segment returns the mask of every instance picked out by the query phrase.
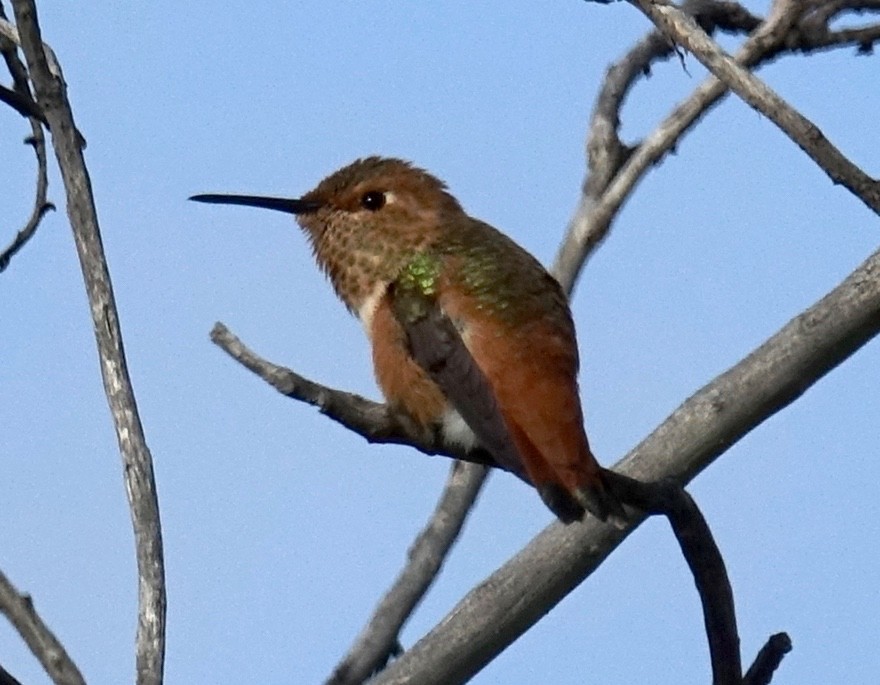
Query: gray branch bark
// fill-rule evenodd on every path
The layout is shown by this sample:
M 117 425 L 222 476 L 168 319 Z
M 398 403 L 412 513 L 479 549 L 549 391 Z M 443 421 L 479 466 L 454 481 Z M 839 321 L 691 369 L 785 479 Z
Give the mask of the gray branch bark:
M 607 236 L 618 213 L 642 178 L 676 147 L 687 132 L 693 128 L 705 114 L 729 93 L 728 85 L 714 76 L 709 77 L 683 101 L 643 140 L 629 147 L 623 145 L 617 135 L 621 108 L 634 81 L 646 72 L 652 63 L 667 56 L 668 40 L 650 34 L 610 68 L 596 103 L 588 135 L 587 152 L 589 173 L 583 184 L 583 193 L 556 258 L 556 273 L 565 287 L 572 287 L 591 255 Z M 872 24 L 854 31 L 833 31 L 830 26 L 832 21 L 851 9 L 880 9 L 880 0 L 819 0 L 801 13 L 773 11 L 749 36 L 733 58 L 746 68 L 753 69 L 784 54 L 855 46 L 863 53 L 880 40 L 880 24 Z M 754 18 L 736 3 L 702 0 L 688 3 L 700 23 L 710 20 L 722 30 L 748 29 Z
M 590 174 L 584 185 L 584 200 L 557 258 L 555 271 L 565 287 L 570 289 L 586 259 L 610 229 L 613 218 L 640 178 L 663 156 L 668 153 L 705 112 L 729 91 L 723 82 L 711 77 L 650 136 L 632 151 L 621 144 L 617 136 L 619 112 L 629 88 L 652 62 L 669 56 L 674 51 L 663 34 L 654 31 L 609 72 L 598 101 L 591 126 L 589 152 Z M 871 26 L 855 32 L 831 32 L 829 22 L 854 2 L 840 3 L 825 15 L 807 18 L 796 13 L 773 11 L 765 22 L 747 12 L 738 3 L 706 1 L 689 3 L 702 26 L 723 30 L 752 32 L 736 58 L 750 68 L 786 52 L 807 52 L 821 48 L 869 44 L 880 38 L 880 26 Z M 330 682 L 358 683 L 368 671 L 366 664 L 377 664 L 394 641 L 383 631 L 387 624 L 373 618 L 336 670 Z M 380 404 L 370 408 L 371 418 L 381 415 L 381 421 L 361 433 L 371 440 L 386 441 L 401 427 L 400 418 L 389 417 Z M 332 390 L 326 389 L 316 395 L 325 400 L 331 396 L 343 401 L 334 403 L 332 409 L 322 402 L 322 410 L 333 418 L 341 416 L 335 412 L 347 403 Z M 345 426 L 354 417 L 355 430 L 365 427 L 365 414 L 345 409 L 341 414 Z M 413 436 L 420 449 L 432 454 L 444 451 L 434 435 L 426 445 L 421 436 Z M 372 624 L 384 637 L 374 640 L 368 636 Z M 481 480 L 483 471 L 473 470 L 469 478 Z M 393 588 L 380 604 L 384 607 L 394 593 Z M 283 373 L 288 379 L 296 375 L 284 368 Z M 362 668 L 349 669 L 351 663 L 363 664 Z M 390 441 L 408 441 L 398 435 Z M 457 515 L 464 517 L 467 510 L 461 509 Z M 223 343 L 214 335 L 215 342 Z
M 836 184 L 843 185 L 875 213 L 880 215 L 880 183 L 864 172 L 831 143 L 816 125 L 793 108 L 771 88 L 731 58 L 686 14 L 672 5 L 656 3 L 652 0 L 636 0 L 635 4 L 665 33 L 696 56 L 701 63 L 747 103 L 766 116 L 802 149 L 829 177 Z M 784 21 L 794 22 L 803 10 L 800 0 L 777 0 L 772 11 Z
M 19 592 L 2 572 L 0 572 L 0 610 L 16 629 L 56 685 L 86 685 L 83 677 L 75 664 L 59 641 L 37 613 L 30 597 Z
M 672 478 L 683 485 L 757 425 L 799 397 L 814 383 L 880 332 L 880 250 L 823 299 L 788 323 L 754 352 L 692 396 L 613 468 L 642 482 Z M 417 682 L 421 685 L 454 685 L 468 680 L 589 576 L 633 528 L 623 531 L 588 518 L 583 523 L 570 525 L 552 524 L 509 561 L 469 593 L 434 629 L 370 682 L 374 685 L 400 685 Z
M 26 69 L 17 55 L 17 44 L 8 33 L 17 36 L 17 32 L 8 30 L 13 27 L 8 26 L 7 31 L 0 31 L 0 51 L 14 82 L 14 90 L 3 89 L 9 97 L 18 97 L 20 108 L 6 98 L 2 100 L 30 118 L 31 135 L 25 142 L 33 147 L 37 162 L 37 178 L 34 204 L 31 214 L 24 227 L 19 230 L 9 246 L 0 253 L 0 272 L 5 270 L 14 256 L 34 235 L 42 219 L 48 211 L 56 209 L 54 205 L 47 200 L 48 182 L 45 137 L 42 124 L 47 123 L 43 114 L 32 98 L 31 90 Z M 0 5 L 0 21 L 8 25 L 3 7 Z
M 645 483 L 670 478 L 683 485 L 750 430 L 805 392 L 812 384 L 880 332 L 880 250 L 831 293 L 787 325 L 744 360 L 696 393 L 614 468 Z M 520 553 L 465 598 L 433 631 L 378 676 L 374 683 L 456 683 L 466 681 L 585 579 L 632 529 L 622 532 L 589 518 L 581 525 L 551 525 Z M 317 406 L 329 417 L 372 442 L 407 443 L 428 454 L 452 454 L 438 436 L 428 437 L 411 428 L 384 405 L 317 384 L 255 355 L 219 323 L 212 333 L 212 339 L 231 356 L 291 398 Z M 785 652 L 771 648 L 758 662 L 775 665 Z M 453 456 L 484 464 L 477 452 Z M 759 672 L 772 674 L 772 668 L 760 668 Z
M 487 470 L 486 466 L 458 461 L 453 463 L 448 481 L 434 511 L 408 552 L 406 564 L 379 604 L 348 652 L 334 670 L 326 685 L 353 685 L 365 681 L 371 674 L 384 666 L 398 644 L 398 636 L 402 627 L 437 576 L 450 548 L 454 543 L 485 481 Z
M 114 422 L 124 467 L 123 472 L 134 529 L 139 580 L 139 602 L 136 653 L 137 682 L 141 685 L 160 685 L 163 678 L 166 603 L 163 554 L 159 510 L 150 452 L 147 446 L 126 364 L 122 338 L 110 277 L 103 249 L 90 181 L 82 150 L 83 140 L 76 128 L 63 80 L 59 72 L 51 70 L 43 45 L 33 0 L 12 0 L 19 36 L 37 101 L 49 123 L 53 144 L 67 195 L 67 209 L 80 261 L 93 320 L 105 392 Z

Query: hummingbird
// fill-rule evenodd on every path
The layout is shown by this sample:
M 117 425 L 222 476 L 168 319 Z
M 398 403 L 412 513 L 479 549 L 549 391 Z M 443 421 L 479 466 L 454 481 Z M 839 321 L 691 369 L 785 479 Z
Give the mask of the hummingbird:
M 349 311 L 359 318 L 371 343 L 376 381 L 390 407 L 409 416 L 422 430 L 439 430 L 446 442 L 468 451 L 480 448 L 492 455 L 493 463 L 532 484 L 551 511 L 564 523 L 582 519 L 586 511 L 601 520 L 626 521 L 626 516 L 591 451 L 585 431 L 577 379 L 579 356 L 572 316 L 564 290 L 534 257 L 495 227 L 468 215 L 443 181 L 408 162 L 394 158 L 373 156 L 359 159 L 326 177 L 312 190 L 298 198 L 218 194 L 194 195 L 191 200 L 271 209 L 293 215 L 310 242 L 316 261 Z

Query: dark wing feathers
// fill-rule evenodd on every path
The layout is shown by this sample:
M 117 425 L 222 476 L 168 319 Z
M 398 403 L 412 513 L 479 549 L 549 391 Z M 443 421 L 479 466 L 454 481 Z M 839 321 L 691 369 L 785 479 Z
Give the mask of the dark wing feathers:
M 451 319 L 442 312 L 435 299 L 412 290 L 396 291 L 392 288 L 388 291 L 392 299 L 392 309 L 406 334 L 412 357 L 429 375 L 475 434 L 481 446 L 491 453 L 501 467 L 525 478 L 525 469 L 502 416 L 495 396 L 488 381 L 474 360 Z

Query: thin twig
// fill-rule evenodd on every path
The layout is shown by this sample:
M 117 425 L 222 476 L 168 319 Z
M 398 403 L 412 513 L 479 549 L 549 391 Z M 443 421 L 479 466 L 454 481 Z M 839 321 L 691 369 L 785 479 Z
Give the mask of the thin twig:
M 616 79 L 603 88 L 597 101 L 588 139 L 588 175 L 583 185 L 584 191 L 555 260 L 555 272 L 565 287 L 572 287 L 590 256 L 606 237 L 616 216 L 641 179 L 678 145 L 684 135 L 729 92 L 726 85 L 712 75 L 707 79 L 642 141 L 626 149 L 626 154 L 614 153 L 622 144 L 617 138 L 616 129 L 619 125 L 619 110 L 631 85 L 630 81 L 639 77 L 652 61 L 645 62 L 641 42 L 611 69 L 605 80 Z M 839 33 L 836 43 L 827 23 L 844 9 L 838 8 L 823 24 L 810 20 L 808 29 L 802 24 L 810 19 L 808 14 L 799 24 L 791 14 L 772 13 L 743 44 L 734 58 L 746 68 L 754 68 L 784 54 L 836 47 L 860 46 L 861 42 Z M 874 41 L 880 40 L 880 25 L 865 27 Z M 611 102 L 609 92 L 619 91 L 620 95 Z M 845 0 L 848 8 L 860 3 L 856 0 Z M 664 52 L 658 51 L 652 59 L 661 59 Z M 717 3 L 731 6 L 737 3 Z M 589 160 L 595 153 L 596 161 Z
M 42 125 L 47 123 L 41 110 L 33 100 L 26 68 L 18 57 L 16 44 L 4 34 L 0 34 L 0 51 L 14 82 L 14 91 L 9 91 L 24 101 L 32 104 L 30 116 L 31 136 L 25 141 L 32 145 L 37 159 L 37 177 L 34 203 L 31 215 L 23 228 L 19 230 L 12 242 L 0 255 L 0 272 L 5 270 L 13 257 L 34 235 L 42 219 L 49 210 L 55 210 L 55 205 L 47 201 L 48 183 L 46 145 Z M 6 20 L 2 6 L 0 6 L 0 20 Z
M 62 645 L 37 613 L 30 597 L 19 592 L 2 572 L 0 572 L 0 610 L 12 624 L 56 685 L 84 685 L 85 682 L 79 670 Z
M 41 221 L 45 214 L 56 209 L 54 203 L 46 202 L 39 206 L 35 206 L 32 214 L 23 228 L 19 230 L 11 243 L 0 254 L 0 272 L 2 272 L 8 267 L 11 260 L 34 235 Z M 45 159 L 45 151 L 42 152 L 43 159 Z
M 0 685 L 21 685 L 21 683 L 4 668 L 0 664 Z
M 324 415 L 374 444 L 397 444 L 411 446 L 426 455 L 451 457 L 482 466 L 499 466 L 489 454 L 481 450 L 466 452 L 460 448 L 445 444 L 440 431 L 424 431 L 404 413 L 394 411 L 386 404 L 374 402 L 359 395 L 327 387 L 306 378 L 288 368 L 277 365 L 263 358 L 249 348 L 222 323 L 217 321 L 211 332 L 211 340 L 227 354 L 287 397 L 316 407 Z M 452 473 L 449 478 L 457 477 Z
M 397 644 L 400 630 L 438 574 L 450 548 L 458 537 L 465 520 L 485 481 L 486 467 L 457 461 L 453 464 L 448 482 L 428 523 L 416 538 L 409 551 L 406 565 L 378 605 L 373 614 L 346 655 L 334 670 L 326 685 L 357 685 L 383 666 Z M 471 472 L 477 472 L 478 478 L 471 477 Z
M 723 558 L 706 521 L 692 497 L 677 483 L 670 479 L 653 482 L 642 482 L 611 471 L 606 471 L 606 480 L 620 501 L 633 506 L 650 515 L 662 515 L 667 518 L 678 541 L 683 555 L 692 573 L 702 605 L 712 667 L 714 685 L 741 685 L 742 666 L 733 595 Z
M 587 137 L 587 162 L 589 172 L 584 182 L 583 193 L 588 198 L 599 198 L 636 146 L 624 145 L 619 136 L 621 109 L 631 90 L 641 78 L 648 78 L 653 64 L 666 60 L 675 54 L 675 46 L 656 28 L 640 40 L 619 60 L 609 67 L 595 102 Z M 693 12 L 694 19 L 710 34 L 717 29 L 728 33 L 753 32 L 763 21 L 735 3 L 712 0 L 700 0 L 684 4 Z
M 660 29 L 696 56 L 702 64 L 746 102 L 773 122 L 807 154 L 829 177 L 833 182 L 844 186 L 874 212 L 880 215 L 880 182 L 865 173 L 830 142 L 816 125 L 792 107 L 767 85 L 732 59 L 687 15 L 673 5 L 656 3 L 651 0 L 632 0 Z M 795 10 L 798 3 L 791 2 Z
M 93 320 L 105 391 L 113 418 L 124 466 L 123 472 L 134 529 L 139 580 L 138 587 L 139 606 L 136 645 L 137 682 L 141 685 L 160 685 L 162 681 L 165 646 L 165 613 L 166 607 L 163 553 L 159 512 L 151 455 L 147 446 L 125 359 L 121 332 L 109 273 L 102 245 L 96 211 L 88 173 L 82 153 L 83 141 L 76 128 L 60 69 L 54 75 L 41 37 L 33 0 L 12 0 L 21 42 L 37 100 L 50 123 L 55 151 L 67 195 L 67 209 L 81 265 Z
M 753 664 L 749 669 L 743 680 L 743 685 L 769 685 L 775 672 L 785 655 L 792 650 L 792 643 L 790 637 L 785 633 L 778 633 L 771 636 L 759 652 Z
M 33 100 L 15 91 L 0 85 L 0 101 L 8 105 L 27 118 L 36 118 L 42 123 L 46 123 L 45 118 L 42 112 Z

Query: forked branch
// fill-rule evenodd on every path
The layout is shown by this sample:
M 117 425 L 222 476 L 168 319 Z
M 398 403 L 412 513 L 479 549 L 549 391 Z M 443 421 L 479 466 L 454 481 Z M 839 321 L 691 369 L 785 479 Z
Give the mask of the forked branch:
M 67 209 L 83 274 L 94 327 L 105 392 L 113 418 L 124 466 L 123 471 L 135 536 L 139 584 L 138 625 L 136 643 L 137 682 L 141 685 L 160 685 L 163 679 L 165 640 L 165 592 L 164 563 L 158 503 L 152 465 L 127 368 L 118 316 L 109 273 L 103 249 L 91 185 L 82 150 L 84 142 L 77 129 L 57 62 L 42 41 L 33 0 L 13 0 L 18 40 L 24 54 L 36 101 L 44 113 L 53 136 L 53 145 L 66 191 Z
M 13 79 L 14 89 L 0 88 L 0 99 L 30 119 L 32 134 L 25 142 L 33 147 L 37 161 L 37 178 L 34 204 L 31 214 L 24 227 L 18 231 L 12 242 L 0 254 L 0 272 L 5 270 L 13 257 L 34 235 L 42 219 L 48 211 L 56 209 L 54 205 L 47 200 L 48 182 L 45 137 L 42 125 L 47 123 L 42 111 L 33 99 L 26 67 L 18 57 L 17 44 L 11 36 L 18 37 L 13 27 L 5 31 L 0 31 L 0 52 Z M 6 18 L 2 5 L 0 5 L 0 21 L 5 26 L 11 27 Z
M 683 485 L 758 424 L 799 397 L 810 386 L 880 332 L 880 250 L 823 299 L 791 321 L 753 353 L 696 393 L 616 466 L 615 470 L 639 481 L 652 482 L 670 478 Z M 473 591 L 432 631 L 375 678 L 376 685 L 411 682 L 444 684 L 462 682 L 473 675 L 581 583 L 628 534 L 588 518 L 584 523 L 565 526 L 553 524 Z M 333 418 L 375 442 L 408 442 L 405 425 L 387 422 L 380 440 L 375 432 L 365 434 L 357 424 L 348 424 L 344 415 L 334 414 Z M 248 366 L 269 381 L 278 368 L 250 360 Z M 312 395 L 337 392 L 311 384 Z M 440 445 L 434 443 L 429 453 L 434 454 Z
M 729 93 L 728 86 L 713 75 L 706 79 L 643 140 L 627 145 L 619 139 L 621 112 L 627 96 L 637 80 L 648 75 L 652 66 L 675 53 L 666 34 L 655 29 L 609 68 L 595 105 L 587 139 L 588 174 L 583 184 L 583 193 L 555 261 L 555 273 L 566 288 L 572 287 L 590 256 L 607 236 L 619 211 L 644 176 L 672 151 L 705 114 Z M 693 14 L 696 23 L 706 31 L 751 32 L 733 59 L 745 68 L 754 69 L 780 56 L 836 48 L 856 47 L 859 53 L 866 54 L 880 39 L 880 23 L 869 24 L 854 30 L 833 30 L 830 23 L 850 10 L 880 9 L 880 0 L 818 0 L 807 5 L 777 5 L 764 22 L 759 21 L 736 2 L 711 0 L 684 4 Z
M 685 13 L 673 5 L 656 3 L 652 0 L 637 0 L 635 4 L 666 34 L 695 55 L 701 63 L 745 101 L 772 121 L 790 138 L 837 184 L 843 185 L 874 212 L 880 215 L 880 182 L 865 173 L 828 140 L 816 125 L 792 107 L 772 89 L 729 56 Z M 791 17 L 792 24 L 802 10 L 801 0 L 777 0 L 773 11 L 780 17 Z

